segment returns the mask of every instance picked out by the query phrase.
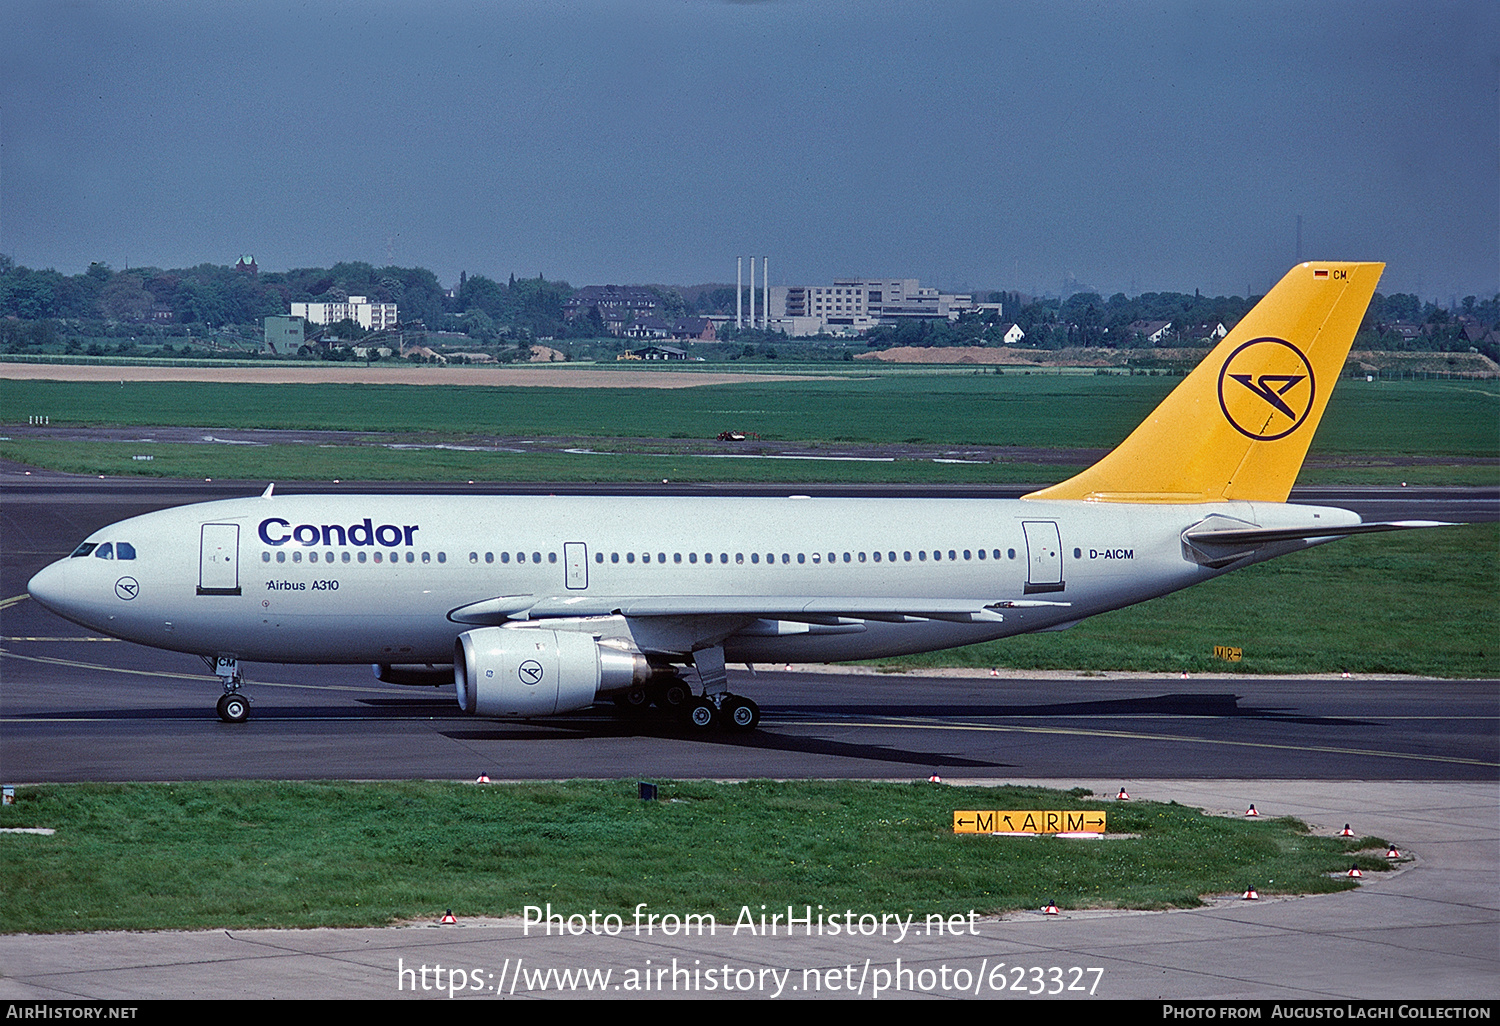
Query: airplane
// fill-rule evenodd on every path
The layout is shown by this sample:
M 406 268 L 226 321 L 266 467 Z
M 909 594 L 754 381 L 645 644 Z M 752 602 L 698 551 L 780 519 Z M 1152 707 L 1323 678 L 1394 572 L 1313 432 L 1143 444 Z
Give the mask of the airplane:
M 1384 267 L 1381 263 L 1307 262 L 1294 267 L 1120 445 L 1096 464 L 1064 482 L 1009 500 L 911 498 L 276 495 L 274 482 L 259 495 L 154 511 L 100 529 L 28 582 L 31 598 L 75 623 L 120 639 L 201 656 L 222 682 L 217 714 L 231 724 L 249 718 L 241 661 L 372 665 L 378 679 L 396 684 L 454 683 L 459 707 L 481 717 L 522 719 L 568 713 L 611 698 L 627 713 L 653 706 L 678 710 L 694 729 L 752 730 L 761 720 L 757 703 L 727 690 L 726 663 L 842 661 L 929 651 L 1038 631 L 1066 629 L 1086 617 L 1158 597 L 1261 561 L 1358 533 L 1438 525 L 1427 521 L 1369 523 L 1346 510 L 1285 503 Z

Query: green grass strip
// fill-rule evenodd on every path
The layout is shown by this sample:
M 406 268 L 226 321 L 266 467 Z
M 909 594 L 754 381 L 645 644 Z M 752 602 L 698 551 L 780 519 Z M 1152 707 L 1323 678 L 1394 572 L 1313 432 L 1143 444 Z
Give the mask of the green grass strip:
M 1322 893 L 1352 886 L 1340 873 L 1356 862 L 1367 872 L 1385 869 L 1382 840 L 1314 837 L 1293 818 L 1241 822 L 1173 804 L 1105 802 L 1034 788 L 832 782 L 662 783 L 658 801 L 639 801 L 633 781 L 481 786 L 430 782 L 352 784 L 265 782 L 35 786 L 20 789 L 16 805 L 0 808 L 0 826 L 51 826 L 56 835 L 0 834 L 0 932 L 42 932 L 270 927 L 366 926 L 436 918 L 448 907 L 463 917 L 519 915 L 525 906 L 551 904 L 555 912 L 631 915 L 641 901 L 657 914 L 713 914 L 719 923 L 734 923 L 742 908 L 819 906 L 841 913 L 980 914 L 1039 908 L 1051 899 L 1064 908 L 1159 908 L 1196 906 L 1204 895 L 1239 893 L 1252 884 L 1262 893 Z M 953 835 L 952 816 L 957 809 L 1081 809 L 1105 809 L 1110 832 L 1134 837 L 1091 841 Z
M 290 428 L 464 434 L 713 439 L 723 429 L 751 432 L 772 440 L 897 442 L 1109 448 L 1119 443 L 1180 380 L 1171 378 L 1070 375 L 977 375 L 877 373 L 867 377 L 707 386 L 672 390 L 633 388 L 484 387 L 455 385 L 237 384 L 200 382 L 67 382 L 0 379 L 0 419 L 23 424 L 29 416 L 49 416 L 53 425 L 170 425 L 230 428 Z M 1500 449 L 1500 391 L 1484 382 L 1418 381 L 1379 382 L 1342 381 L 1313 442 L 1312 454 L 1408 455 L 1413 454 L 1494 457 Z

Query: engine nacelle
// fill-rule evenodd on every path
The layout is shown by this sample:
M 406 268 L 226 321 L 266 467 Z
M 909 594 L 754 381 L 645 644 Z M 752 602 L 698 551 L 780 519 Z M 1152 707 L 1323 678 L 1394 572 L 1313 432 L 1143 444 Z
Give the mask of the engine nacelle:
M 581 709 L 591 705 L 600 693 L 625 689 L 650 677 L 651 669 L 643 655 L 600 644 L 589 634 L 533 628 L 486 627 L 462 633 L 455 642 L 454 676 L 458 703 L 467 713 L 489 717 L 526 717 L 545 716 Z

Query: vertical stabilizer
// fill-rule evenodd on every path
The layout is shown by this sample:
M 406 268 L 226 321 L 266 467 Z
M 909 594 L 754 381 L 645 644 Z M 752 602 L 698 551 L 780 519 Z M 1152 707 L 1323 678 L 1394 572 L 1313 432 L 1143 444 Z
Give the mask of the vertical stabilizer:
M 1089 470 L 1025 498 L 1154 503 L 1197 503 L 1223 500 L 1286 501 L 1384 267 L 1381 263 L 1305 262 L 1292 269 L 1126 440 Z

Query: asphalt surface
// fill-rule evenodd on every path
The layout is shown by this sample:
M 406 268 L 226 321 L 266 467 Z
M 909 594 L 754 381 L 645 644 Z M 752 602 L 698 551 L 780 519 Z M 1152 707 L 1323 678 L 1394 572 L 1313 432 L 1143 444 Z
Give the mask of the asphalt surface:
M 1495 682 L 1087 677 L 890 677 L 765 669 L 754 677 L 733 670 L 730 687 L 762 702 L 763 727 L 748 735 L 690 736 L 672 723 L 586 713 L 533 724 L 493 724 L 461 716 L 447 690 L 381 685 L 358 667 L 251 666 L 252 720 L 232 727 L 213 717 L 217 683 L 194 658 L 96 639 L 19 597 L 30 574 L 99 526 L 152 508 L 260 491 L 254 483 L 103 480 L 35 474 L 0 466 L 0 599 L 0 775 L 5 782 L 234 777 L 442 778 L 671 777 L 848 777 L 1050 781 L 1192 804 L 1235 816 L 1251 801 L 1266 815 L 1297 814 L 1330 833 L 1346 822 L 1395 841 L 1416 860 L 1398 874 L 1380 874 L 1352 894 L 1260 904 L 1227 898 L 1203 910 L 1159 915 L 1024 916 L 899 948 L 887 938 L 803 937 L 523 936 L 519 923 L 463 923 L 455 928 L 0 938 L 0 997 L 125 1000 L 153 997 L 447 997 L 431 977 L 399 970 L 440 964 L 488 974 L 464 978 L 476 997 L 512 983 L 517 958 L 538 969 L 676 967 L 754 969 L 763 983 L 741 996 L 774 996 L 761 969 L 796 970 L 781 996 L 851 995 L 846 964 L 862 972 L 859 996 L 872 997 L 881 969 L 931 969 L 906 988 L 930 996 L 960 996 L 937 980 L 942 966 L 990 979 L 1003 961 L 1004 995 L 984 983 L 977 996 L 1020 997 L 1012 971 L 1041 968 L 1045 992 L 1051 966 L 1101 969 L 1092 997 L 1490 998 L 1500 989 L 1500 691 Z M 1294 500 L 1352 507 L 1368 519 L 1497 520 L 1495 490 L 1363 489 L 1294 494 Z M 698 986 L 644 996 L 726 996 Z M 419 491 L 429 486 L 359 485 L 347 491 Z M 636 991 L 604 989 L 593 996 L 631 997 Z M 785 990 L 821 979 L 824 990 Z M 544 996 L 527 983 L 515 995 Z

